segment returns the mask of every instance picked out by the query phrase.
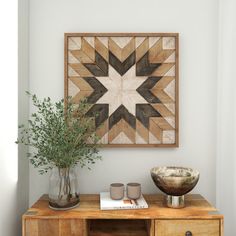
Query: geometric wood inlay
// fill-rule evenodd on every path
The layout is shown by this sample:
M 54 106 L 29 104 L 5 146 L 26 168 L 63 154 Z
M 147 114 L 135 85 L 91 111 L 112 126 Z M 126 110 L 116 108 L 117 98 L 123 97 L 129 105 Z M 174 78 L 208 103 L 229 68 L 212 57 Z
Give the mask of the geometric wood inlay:
M 65 34 L 65 97 L 71 96 L 74 103 L 78 103 L 81 99 L 86 98 L 91 107 L 86 114 L 95 118 L 96 133 L 100 138 L 100 143 L 105 146 L 130 147 L 135 146 L 178 147 L 178 34 L 174 33 L 142 33 L 138 34 L 132 33 L 123 34 L 75 33 Z

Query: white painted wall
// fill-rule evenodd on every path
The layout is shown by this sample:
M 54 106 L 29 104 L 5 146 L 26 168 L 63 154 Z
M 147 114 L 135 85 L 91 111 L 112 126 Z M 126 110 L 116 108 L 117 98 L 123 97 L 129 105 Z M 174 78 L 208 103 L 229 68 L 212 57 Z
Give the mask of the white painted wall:
M 0 73 L 1 77 L 0 98 L 1 115 L 0 116 L 0 199 L 0 235 L 7 236 L 16 236 L 21 235 L 21 215 L 26 210 L 28 203 L 28 177 L 27 172 L 28 166 L 27 161 L 18 162 L 18 151 L 17 146 L 15 143 L 17 136 L 18 116 L 22 122 L 22 111 L 17 109 L 18 103 L 18 75 L 17 40 L 21 41 L 23 37 L 25 40 L 25 32 L 20 32 L 18 37 L 18 26 L 17 21 L 18 5 L 18 1 L 0 1 L 0 26 L 1 30 L 0 45 Z M 19 21 L 20 30 L 26 30 L 28 27 L 25 18 L 27 14 L 28 5 L 26 0 L 24 0 L 22 6 L 19 2 L 19 16 L 23 18 Z M 28 80 L 25 68 L 28 66 L 23 66 L 24 61 L 19 62 L 19 78 L 21 78 L 22 85 L 21 88 L 24 88 L 25 81 Z M 19 61 L 24 57 L 20 56 L 24 49 L 19 49 Z M 23 150 L 19 150 L 21 156 L 25 151 Z M 24 74 L 25 79 L 22 78 Z
M 29 109 L 29 103 L 28 98 L 24 92 L 28 90 L 29 78 L 29 17 L 29 0 L 18 0 L 18 124 L 25 124 L 28 119 Z M 22 145 L 18 145 L 18 175 L 17 198 L 17 203 L 18 209 L 16 217 L 18 222 L 17 229 L 18 235 L 20 235 L 21 229 L 21 220 L 22 214 L 26 212 L 29 202 L 29 162 L 27 156 L 27 147 Z
M 148 193 L 158 192 L 150 177 L 149 172 L 151 167 L 162 165 L 181 165 L 196 168 L 201 172 L 201 179 L 194 191 L 202 194 L 213 203 L 215 202 L 216 128 L 216 91 L 217 65 L 218 1 L 212 0 L 197 0 L 193 1 L 185 0 L 137 0 L 133 1 L 121 0 L 117 1 L 107 0 L 59 0 L 30 0 L 30 91 L 37 94 L 41 97 L 50 96 L 54 99 L 63 98 L 63 73 L 64 61 L 63 48 L 64 32 L 180 32 L 180 147 L 176 149 L 154 148 L 144 149 L 140 148 L 102 149 L 103 161 L 96 164 L 91 172 L 85 169 L 79 170 L 80 180 L 80 189 L 82 193 L 97 193 L 107 189 L 110 183 L 118 181 L 125 183 L 135 181 L 142 183 L 143 192 Z M 42 194 L 48 191 L 48 176 L 38 176 L 37 170 L 30 167 L 30 205 Z
M 235 123 L 236 119 L 236 96 L 235 92 L 236 82 L 235 72 L 236 62 L 235 58 L 236 50 L 235 42 L 236 40 L 236 17 L 235 13 L 236 9 L 236 0 L 220 0 L 219 17 L 219 55 L 218 66 L 218 101 L 217 99 L 218 116 L 217 151 L 216 194 L 216 198 L 217 206 L 224 215 L 225 236 L 236 235 L 236 226 L 235 222 L 236 216 L 236 151 L 236 127 Z

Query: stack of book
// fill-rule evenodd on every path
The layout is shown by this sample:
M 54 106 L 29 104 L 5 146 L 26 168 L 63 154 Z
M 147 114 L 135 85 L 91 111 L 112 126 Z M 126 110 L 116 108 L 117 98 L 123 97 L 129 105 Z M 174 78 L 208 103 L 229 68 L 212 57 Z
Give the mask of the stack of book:
M 142 194 L 141 197 L 139 199 L 135 200 L 130 199 L 125 196 L 123 199 L 119 200 L 112 200 L 110 197 L 110 192 L 101 192 L 100 195 L 100 209 L 103 210 L 108 210 L 127 209 L 139 209 L 148 208 L 148 205 Z

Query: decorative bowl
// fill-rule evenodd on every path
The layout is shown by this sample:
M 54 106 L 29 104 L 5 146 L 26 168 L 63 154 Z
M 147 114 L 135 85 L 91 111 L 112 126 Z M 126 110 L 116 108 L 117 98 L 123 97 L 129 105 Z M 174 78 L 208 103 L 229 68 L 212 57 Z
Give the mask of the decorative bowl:
M 160 190 L 166 194 L 167 194 L 167 205 L 171 207 L 178 208 L 184 207 L 184 195 L 191 191 L 196 185 L 199 179 L 199 172 L 190 168 L 180 167 L 155 167 L 151 169 L 151 176 L 155 184 Z

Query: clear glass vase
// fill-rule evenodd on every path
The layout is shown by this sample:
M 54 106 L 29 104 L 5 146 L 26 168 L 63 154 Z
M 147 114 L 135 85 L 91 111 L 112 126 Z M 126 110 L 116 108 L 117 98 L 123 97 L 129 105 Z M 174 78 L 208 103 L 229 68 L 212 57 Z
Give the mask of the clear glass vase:
M 51 174 L 49 180 L 49 207 L 56 210 L 64 210 L 73 208 L 78 205 L 80 201 L 79 197 L 78 184 L 78 177 L 77 172 L 76 172 L 74 167 L 66 168 L 61 168 L 55 167 L 51 170 Z

